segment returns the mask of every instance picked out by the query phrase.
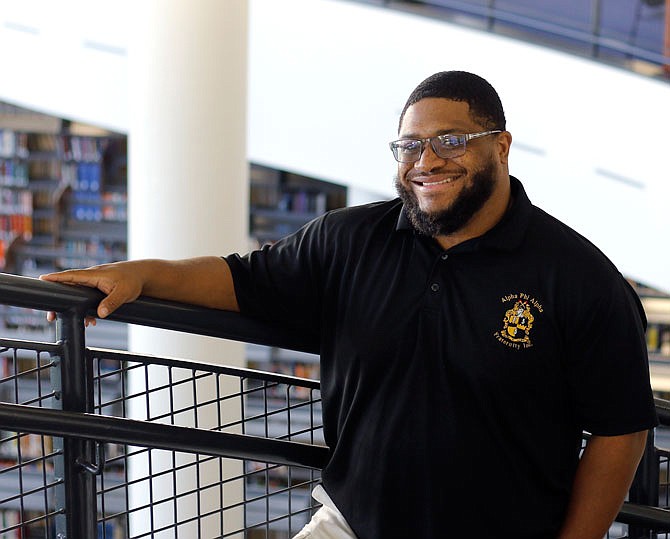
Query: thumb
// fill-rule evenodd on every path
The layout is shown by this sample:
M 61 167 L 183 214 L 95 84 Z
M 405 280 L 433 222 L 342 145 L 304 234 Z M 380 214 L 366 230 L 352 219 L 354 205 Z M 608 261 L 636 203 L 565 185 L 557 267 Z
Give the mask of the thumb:
M 134 301 L 139 296 L 139 292 L 134 293 L 118 283 L 99 304 L 97 309 L 97 313 L 100 318 L 105 318 L 115 311 L 125 303 Z
M 109 302 L 105 299 L 103 300 L 102 300 L 98 306 L 97 311 L 98 317 L 102 318 L 106 318 L 115 309 L 110 306 Z

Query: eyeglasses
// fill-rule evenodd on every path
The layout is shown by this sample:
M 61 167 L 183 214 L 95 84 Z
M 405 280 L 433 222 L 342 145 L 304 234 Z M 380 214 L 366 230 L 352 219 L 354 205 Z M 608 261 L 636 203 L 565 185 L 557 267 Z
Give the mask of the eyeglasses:
M 437 156 L 443 159 L 460 157 L 465 154 L 467 141 L 488 135 L 503 132 L 500 130 L 492 130 L 482 132 L 466 134 L 448 134 L 440 135 L 423 139 L 402 139 L 390 142 L 389 145 L 397 162 L 404 163 L 412 163 L 419 160 L 425 148 L 426 143 L 430 142 L 431 147 Z

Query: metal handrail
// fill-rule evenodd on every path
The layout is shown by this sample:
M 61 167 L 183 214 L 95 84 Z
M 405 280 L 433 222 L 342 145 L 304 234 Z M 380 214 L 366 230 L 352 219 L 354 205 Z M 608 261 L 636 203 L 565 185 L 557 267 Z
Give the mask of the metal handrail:
M 256 344 L 260 344 L 310 353 L 319 353 L 319 337 L 298 328 L 280 324 L 265 322 L 237 313 L 144 297 L 140 297 L 132 303 L 124 305 L 112 314 L 108 319 L 122 322 L 215 337 Z M 87 287 L 67 285 L 4 273 L 0 273 L 0 302 L 9 305 L 58 312 L 78 311 L 82 316 L 95 316 L 97 305 L 104 296 L 100 291 Z
M 391 8 L 401 8 L 402 10 L 423 12 L 422 8 L 428 7 L 432 10 L 445 9 L 453 9 L 471 16 L 487 21 L 487 27 L 489 31 L 495 32 L 495 23 L 510 24 L 531 32 L 540 32 L 566 39 L 574 40 L 590 47 L 592 57 L 599 58 L 601 48 L 606 48 L 625 55 L 663 66 L 670 64 L 670 58 L 664 55 L 662 51 L 656 52 L 642 48 L 624 40 L 601 35 L 602 30 L 601 13 L 601 0 L 592 0 L 592 9 L 593 21 L 589 29 L 581 29 L 558 23 L 550 19 L 545 20 L 531 17 L 496 6 L 495 0 L 489 0 L 486 5 L 468 2 L 461 0 L 442 0 L 438 3 L 427 0 L 410 1 L 404 0 L 383 0 L 382 5 Z
M 328 461 L 329 452 L 327 447 L 298 442 L 283 441 L 242 434 L 231 434 L 208 430 L 91 414 L 68 412 L 0 402 L 0 425 L 6 428 L 28 432 L 63 437 L 70 437 L 202 454 L 218 457 L 248 459 L 283 465 L 322 469 Z M 617 517 L 617 521 L 626 524 L 653 528 L 657 532 L 670 531 L 670 510 L 625 501 Z M 662 401 L 663 405 L 670 408 L 670 403 Z
M 264 439 L 246 435 L 198 430 L 197 444 L 187 433 L 191 431 L 187 428 L 60 410 L 37 409 L 23 405 L 0 404 L 0 426 L 63 437 L 98 438 L 118 443 L 129 443 L 173 449 L 183 448 L 175 441 L 184 439 L 183 449 L 218 456 L 242 456 L 277 463 L 320 468 L 327 462 L 328 448 L 294 442 Z M 110 320 L 295 350 L 313 353 L 318 353 L 318 341 L 312 336 L 295 328 L 262 321 L 236 313 L 143 297 L 131 303 L 124 305 L 110 316 Z M 98 304 L 104 296 L 100 291 L 88 287 L 65 285 L 22 276 L 0 273 L 0 302 L 7 305 L 59 312 L 78 311 L 80 316 L 94 316 Z M 214 371 L 246 377 L 255 372 L 248 369 L 219 366 L 209 366 Z M 294 383 L 298 378 L 267 373 L 264 378 L 280 383 Z M 107 352 L 108 357 L 126 357 L 125 352 Z M 318 389 L 318 382 L 302 380 L 303 384 Z M 153 358 L 153 362 L 160 363 L 161 359 Z
M 170 450 L 205 454 L 218 457 L 256 460 L 277 464 L 322 469 L 329 460 L 328 447 L 299 442 L 273 439 L 243 434 L 234 434 L 196 428 L 85 413 L 79 413 L 0 402 L 0 424 L 4 429 L 63 437 L 69 437 Z
M 53 434 L 57 456 L 54 463 L 57 476 L 71 479 L 56 483 L 53 490 L 56 534 L 76 539 L 97 536 L 96 511 L 84 509 L 96 506 L 96 488 L 95 473 L 82 473 L 82 467 L 90 471 L 98 468 L 92 464 L 95 442 L 116 441 L 120 443 L 141 444 L 142 440 L 151 442 L 146 447 L 177 449 L 183 447 L 186 452 L 196 452 L 197 447 L 215 455 L 260 457 L 266 462 L 299 464 L 304 467 L 322 467 L 328 455 L 328 448 L 286 440 L 259 438 L 242 434 L 200 430 L 196 441 L 193 429 L 160 423 L 142 422 L 89 414 L 92 402 L 91 388 L 89 384 L 84 331 L 84 317 L 94 315 L 103 294 L 95 289 L 43 281 L 32 278 L 0 273 L 0 303 L 11 306 L 57 312 L 56 343 L 51 343 L 52 353 L 59 358 L 52 382 L 57 410 L 6 404 L 0 404 L 0 425 L 23 432 L 30 430 L 39 434 Z M 110 319 L 115 321 L 314 353 L 319 351 L 319 336 L 297 327 L 267 323 L 234 313 L 142 297 L 114 312 Z M 35 343 L 31 348 L 44 348 L 48 343 Z
M 86 413 L 75 409 L 55 410 L 16 404 L 0 403 L 0 426 L 19 431 L 51 435 L 80 443 L 109 442 L 205 454 L 218 457 L 252 459 L 284 465 L 321 469 L 329 459 L 328 447 L 300 442 L 265 438 L 244 434 L 230 433 Z M 268 323 L 233 313 L 142 297 L 132 303 L 122 306 L 109 318 L 117 321 L 310 352 L 318 352 L 318 336 L 306 334 L 298 328 Z M 61 313 L 70 318 L 69 324 L 81 324 L 84 316 L 93 315 L 103 293 L 93 289 L 48 282 L 36 279 L 0 273 L 0 303 Z M 617 517 L 618 522 L 662 532 L 670 529 L 670 511 L 651 505 L 626 502 Z M 91 533 L 95 524 L 85 517 L 70 525 L 77 531 L 73 536 L 84 537 Z M 656 398 L 656 406 L 661 424 L 670 426 L 670 402 Z M 252 371 L 237 368 L 236 373 L 243 377 Z M 55 346 L 47 343 L 37 343 L 44 347 Z M 75 493 L 68 493 L 69 499 L 75 499 Z M 82 466 L 75 460 L 71 466 Z M 122 356 L 126 352 L 110 352 Z M 648 451 L 654 453 L 653 445 Z
M 670 510 L 661 508 L 642 505 L 628 502 L 624 502 L 623 506 L 618 515 L 616 521 L 622 523 L 647 528 L 651 528 L 656 532 L 661 532 L 670 531 Z

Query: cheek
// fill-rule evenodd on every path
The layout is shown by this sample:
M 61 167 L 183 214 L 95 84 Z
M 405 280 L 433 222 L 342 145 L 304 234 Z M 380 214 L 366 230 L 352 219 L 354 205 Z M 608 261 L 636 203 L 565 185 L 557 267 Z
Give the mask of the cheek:
M 398 178 L 401 180 L 406 182 L 408 173 L 413 169 L 413 164 L 400 164 L 398 167 Z
M 490 161 L 490 156 L 486 156 L 486 158 L 477 158 L 473 157 L 468 159 L 463 159 L 459 164 L 465 172 L 466 171 L 470 176 L 486 168 Z

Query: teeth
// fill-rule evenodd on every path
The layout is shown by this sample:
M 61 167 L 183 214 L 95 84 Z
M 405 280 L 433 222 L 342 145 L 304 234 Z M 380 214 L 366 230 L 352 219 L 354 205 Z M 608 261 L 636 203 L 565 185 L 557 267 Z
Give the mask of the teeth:
M 431 185 L 429 186 L 445 184 L 450 183 L 453 181 L 453 178 L 448 178 L 446 179 L 441 181 L 435 182 L 422 182 L 421 184 L 422 186 Z

